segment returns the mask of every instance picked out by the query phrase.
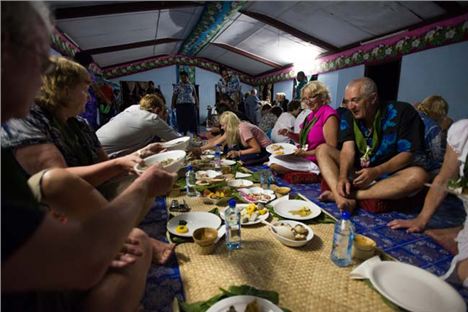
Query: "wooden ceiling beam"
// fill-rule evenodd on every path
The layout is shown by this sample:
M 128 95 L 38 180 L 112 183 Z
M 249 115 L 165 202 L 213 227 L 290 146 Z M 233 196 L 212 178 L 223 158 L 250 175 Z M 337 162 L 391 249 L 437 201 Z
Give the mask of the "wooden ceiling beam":
M 83 51 L 92 55 L 112 52 L 137 48 L 148 46 L 158 45 L 168 43 L 177 42 L 181 41 L 181 39 L 171 38 L 162 38 L 160 39 L 150 40 L 146 41 L 136 42 L 127 44 L 112 46 L 103 47 L 90 49 Z
M 148 11 L 171 9 L 186 7 L 204 6 L 203 2 L 181 1 L 141 1 L 137 2 L 119 2 L 110 4 L 106 4 L 86 6 L 55 8 L 55 20 L 86 17 L 135 12 Z
M 339 49 L 337 47 L 324 41 L 301 31 L 293 27 L 275 19 L 263 14 L 249 11 L 245 10 L 238 11 L 243 14 L 259 21 L 266 24 L 276 28 L 287 33 L 304 41 L 308 42 L 321 48 L 330 51 L 335 51 Z
M 222 43 L 210 43 L 210 44 L 221 48 L 232 52 L 253 60 L 264 64 L 274 68 L 275 69 L 281 68 L 283 66 L 279 64 L 262 57 L 244 50 L 242 50 L 230 45 Z

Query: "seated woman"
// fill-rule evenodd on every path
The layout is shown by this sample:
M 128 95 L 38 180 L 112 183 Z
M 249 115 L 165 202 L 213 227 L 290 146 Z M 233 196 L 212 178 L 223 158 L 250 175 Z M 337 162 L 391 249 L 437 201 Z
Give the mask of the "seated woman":
M 438 95 L 433 95 L 427 97 L 420 103 L 416 105 L 416 109 L 421 112 L 423 112 L 428 116 L 437 122 L 442 130 L 446 135 L 449 128 L 454 121 L 447 115 L 449 108 L 448 104 L 444 98 Z
M 439 173 L 434 180 L 425 199 L 423 209 L 415 219 L 403 220 L 393 220 L 388 224 L 392 229 L 407 228 L 407 232 L 417 232 L 422 231 L 447 194 L 446 188 L 450 179 L 457 179 L 461 182 L 464 193 L 468 192 L 468 118 L 457 122 L 448 130 L 447 148 L 442 167 Z M 464 287 L 468 287 L 468 217 L 466 217 L 462 231 L 458 228 L 446 229 L 439 233 L 446 240 L 450 240 L 447 244 L 457 242 L 458 246 L 458 254 L 453 258 L 452 263 L 448 271 L 444 277 L 452 281 L 463 283 Z M 462 200 L 466 212 L 468 213 L 468 198 Z
M 294 130 L 294 123 L 296 118 L 300 111 L 300 101 L 294 100 L 287 104 L 287 111 L 281 114 L 272 130 L 271 135 L 272 141 L 275 143 L 289 143 L 290 139 L 287 137 L 279 134 L 278 131 L 282 129 L 287 129 Z
M 338 117 L 336 111 L 328 105 L 330 101 L 330 95 L 326 86 L 321 81 L 312 81 L 302 88 L 302 102 L 306 104 L 312 112 L 306 117 L 301 129 L 300 133 L 295 133 L 286 128 L 278 130 L 278 134 L 283 135 L 297 143 L 302 148 L 298 148 L 294 155 L 276 156 L 271 155 L 269 163 L 271 169 L 281 174 L 284 174 L 291 171 L 298 171 L 319 173 L 319 169 L 316 163 L 315 149 L 323 143 L 336 147 L 338 134 Z
M 261 117 L 258 127 L 265 133 L 269 136 L 279 116 L 281 115 L 282 111 L 279 107 L 280 111 L 277 110 L 273 111 L 273 107 L 269 104 L 266 104 L 262 106 L 261 111 Z
M 42 170 L 55 167 L 65 168 L 99 189 L 108 200 L 114 198 L 133 181 L 135 175 L 129 175 L 133 170 L 134 165 L 142 161 L 140 157 L 134 154 L 110 160 L 102 148 L 95 134 L 85 121 L 77 115 L 83 111 L 88 97 L 90 78 L 85 68 L 79 64 L 63 57 L 51 57 L 50 61 L 55 67 L 43 77 L 43 84 L 36 102 L 32 107 L 30 115 L 24 119 L 11 120 L 2 131 L 2 146 L 15 149 L 15 157 L 28 174 L 32 175 Z M 156 144 L 145 148 L 144 154 L 159 152 L 162 148 Z M 171 253 L 174 246 L 153 240 L 155 248 L 159 251 L 162 243 Z M 146 204 L 148 209 L 154 199 L 149 197 Z M 146 208 L 142 215 L 146 214 Z
M 220 116 L 220 122 L 221 128 L 225 131 L 222 135 L 213 140 L 211 140 L 205 145 L 200 148 L 201 151 L 212 149 L 219 144 L 223 144 L 227 145 L 228 152 L 227 154 L 228 158 L 233 158 L 243 161 L 245 164 L 250 165 L 261 163 L 267 160 L 268 154 L 265 149 L 271 142 L 264 132 L 258 127 L 246 121 L 241 121 L 233 112 L 227 111 Z

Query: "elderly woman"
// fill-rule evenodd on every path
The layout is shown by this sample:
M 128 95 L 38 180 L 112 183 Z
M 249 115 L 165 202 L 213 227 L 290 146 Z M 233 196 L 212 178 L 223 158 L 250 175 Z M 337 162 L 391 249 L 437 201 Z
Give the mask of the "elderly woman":
M 135 154 L 110 160 L 102 148 L 96 136 L 85 120 L 77 115 L 83 111 L 88 98 L 88 90 L 90 83 L 90 79 L 86 69 L 81 65 L 63 57 L 51 57 L 50 61 L 54 67 L 51 71 L 45 74 L 39 95 L 27 118 L 9 121 L 2 131 L 2 147 L 9 147 L 15 149 L 15 157 L 28 174 L 32 175 L 42 170 L 54 167 L 66 168 L 100 190 L 107 199 L 115 197 L 122 189 L 130 184 L 133 179 L 129 174 L 135 165 L 143 160 Z M 172 251 L 173 246 L 154 241 L 154 246 L 157 251 L 154 256 L 161 256 L 160 262 L 165 262 Z M 147 148 L 143 153 L 145 154 L 160 150 L 160 145 L 154 145 Z M 148 204 L 152 203 L 152 199 L 148 199 Z
M 224 130 L 224 134 L 213 140 L 201 147 L 201 151 L 214 148 L 217 144 L 225 144 L 229 150 L 227 154 L 228 158 L 233 158 L 241 160 L 247 164 L 252 164 L 261 163 L 266 160 L 268 154 L 265 149 L 271 142 L 264 132 L 258 127 L 246 121 L 241 121 L 233 112 L 227 111 L 220 116 L 220 127 Z
M 279 129 L 278 134 L 286 136 L 299 144 L 300 148 L 297 149 L 294 155 L 276 156 L 271 155 L 269 163 L 270 167 L 275 171 L 282 174 L 292 171 L 298 171 L 319 173 L 319 169 L 315 162 L 316 162 L 315 152 L 317 147 L 322 144 L 327 144 L 336 147 L 338 134 L 338 118 L 335 110 L 329 106 L 330 96 L 328 89 L 321 81 L 312 81 L 303 87 L 302 92 L 302 101 L 312 112 L 306 117 L 299 133 L 295 133 L 288 129 Z
M 439 124 L 440 127 L 446 134 L 453 121 L 447 114 L 449 108 L 448 104 L 444 98 L 438 95 L 433 95 L 425 98 L 422 102 L 417 104 L 416 107 L 417 110 L 424 113 Z

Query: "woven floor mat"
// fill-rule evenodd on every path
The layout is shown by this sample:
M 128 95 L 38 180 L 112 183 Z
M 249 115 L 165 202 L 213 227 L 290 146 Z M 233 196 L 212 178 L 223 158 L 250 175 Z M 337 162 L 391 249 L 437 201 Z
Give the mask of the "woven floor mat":
M 185 243 L 177 246 L 176 251 L 187 302 L 203 301 L 219 293 L 219 287 L 226 288 L 232 285 L 246 284 L 261 289 L 278 291 L 280 298 L 280 305 L 293 311 L 391 311 L 390 307 L 386 305 L 378 293 L 361 281 L 351 280 L 348 275 L 352 268 L 339 268 L 330 261 L 331 242 L 333 231 L 333 224 L 318 224 L 312 226 L 315 236 L 307 246 L 298 249 L 286 247 L 274 238 L 266 226 L 242 227 L 242 249 L 229 253 L 222 241 L 218 243 L 217 247 L 212 255 L 199 255 L 195 243 Z

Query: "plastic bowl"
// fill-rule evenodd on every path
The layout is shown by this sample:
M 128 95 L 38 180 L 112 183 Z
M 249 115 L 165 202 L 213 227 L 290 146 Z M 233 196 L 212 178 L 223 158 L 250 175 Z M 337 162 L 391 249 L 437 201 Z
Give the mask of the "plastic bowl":
M 174 161 L 163 167 L 164 170 L 175 173 L 183 166 L 186 154 L 186 152 L 181 150 L 177 150 L 173 151 L 170 151 L 157 154 L 151 156 L 144 159 L 145 165 L 148 167 L 153 165 L 157 163 L 160 163 L 168 159 L 173 159 Z M 147 168 L 141 166 L 141 164 L 134 165 L 134 169 L 138 174 L 142 174 Z
M 203 228 L 196 229 L 193 234 L 193 236 L 194 242 L 200 246 L 204 247 L 208 246 L 213 245 L 216 240 L 218 236 L 218 232 L 215 228 L 207 227 L 201 227 Z
M 162 143 L 161 145 L 169 151 L 174 150 L 181 150 L 186 151 L 189 145 L 190 141 L 190 137 L 189 136 L 185 136 L 166 142 Z
M 371 258 L 375 253 L 376 247 L 376 242 L 370 238 L 360 234 L 356 234 L 354 239 L 353 248 L 353 257 L 357 259 L 364 260 Z
M 299 224 L 305 227 L 308 231 L 308 233 L 305 240 L 292 240 L 284 237 L 274 232 L 274 231 L 270 226 L 270 231 L 275 238 L 283 244 L 289 247 L 301 247 L 305 245 L 309 242 L 311 241 L 314 236 L 313 230 L 307 225 L 301 222 L 294 221 L 290 220 L 281 220 L 273 224 L 276 225 L 280 223 L 286 223 L 292 226 L 293 227 Z

